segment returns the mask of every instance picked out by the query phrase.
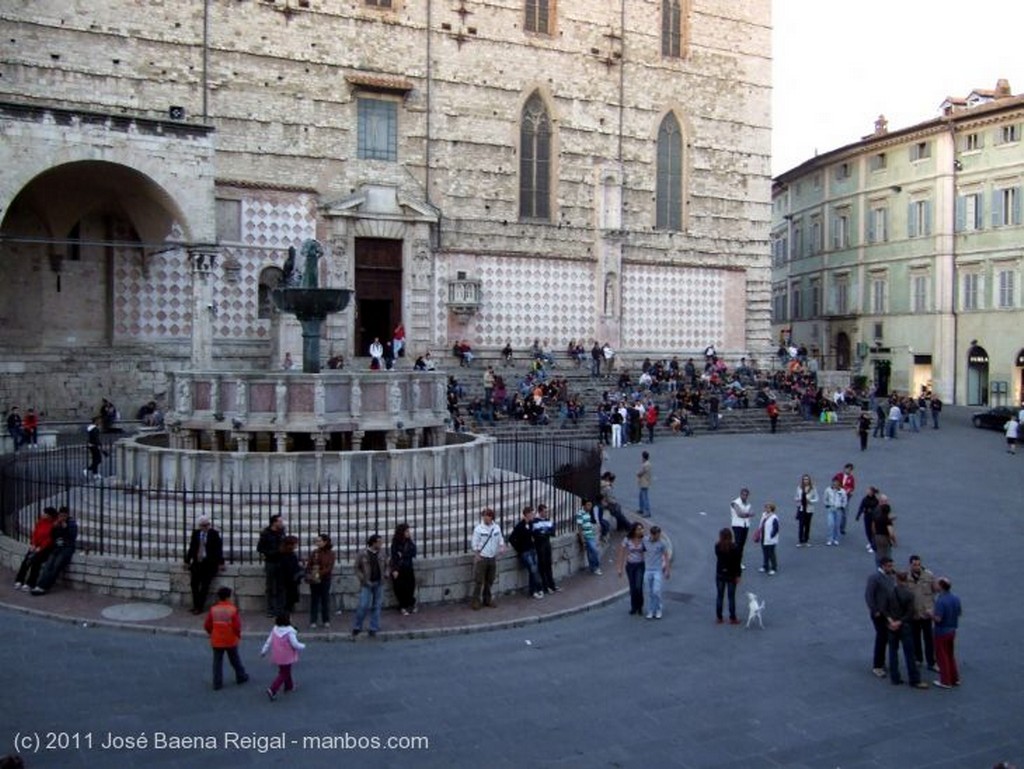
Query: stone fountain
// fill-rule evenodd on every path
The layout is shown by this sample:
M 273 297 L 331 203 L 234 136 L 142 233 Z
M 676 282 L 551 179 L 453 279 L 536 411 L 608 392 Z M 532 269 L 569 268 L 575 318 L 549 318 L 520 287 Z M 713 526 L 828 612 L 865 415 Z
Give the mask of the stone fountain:
M 303 341 L 303 372 L 313 374 L 320 373 L 320 336 L 323 323 L 327 315 L 342 311 L 347 307 L 352 292 L 348 289 L 320 288 L 318 262 L 323 254 L 322 246 L 315 240 L 309 239 L 302 244 L 301 253 L 304 260 L 304 268 L 300 277 L 295 268 L 295 250 L 291 248 L 285 265 L 283 286 L 274 289 L 271 294 L 272 301 L 279 310 L 294 315 L 301 324 Z

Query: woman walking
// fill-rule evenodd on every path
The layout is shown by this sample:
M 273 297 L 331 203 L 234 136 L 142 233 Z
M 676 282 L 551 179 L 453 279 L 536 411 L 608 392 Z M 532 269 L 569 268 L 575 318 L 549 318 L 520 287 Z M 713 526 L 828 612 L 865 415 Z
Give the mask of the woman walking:
M 809 547 L 811 522 L 814 512 L 814 505 L 820 500 L 811 478 L 808 474 L 804 474 L 796 491 L 794 499 L 797 504 L 796 517 L 799 524 L 798 533 L 798 542 L 797 547 Z
M 644 583 L 645 563 L 644 524 L 635 521 L 621 544 L 617 560 L 617 575 L 622 578 L 624 566 L 629 586 L 630 596 L 630 615 L 642 616 L 644 601 Z
M 397 525 L 390 546 L 390 569 L 393 582 L 393 589 L 402 614 L 408 615 L 417 611 L 415 594 L 416 584 L 413 562 L 417 554 L 417 550 L 409 524 L 404 522 Z
M 739 550 L 734 544 L 732 528 L 721 528 L 714 550 L 716 558 L 716 611 L 717 623 L 721 624 L 723 620 L 723 599 L 727 592 L 728 598 L 729 620 L 730 624 L 740 624 L 736 614 L 736 607 L 735 600 L 736 588 L 741 577 L 741 567 Z
M 335 555 L 333 551 L 331 538 L 326 533 L 320 533 L 315 541 L 313 550 L 307 560 L 306 567 L 306 580 L 310 588 L 310 629 L 317 629 L 318 618 L 324 628 L 330 628 L 330 595 Z

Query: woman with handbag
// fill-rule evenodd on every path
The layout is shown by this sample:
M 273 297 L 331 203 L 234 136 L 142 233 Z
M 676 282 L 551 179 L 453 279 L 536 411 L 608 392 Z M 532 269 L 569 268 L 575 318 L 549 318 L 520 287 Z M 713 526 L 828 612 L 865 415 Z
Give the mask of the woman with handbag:
M 797 504 L 796 517 L 799 524 L 797 547 L 809 547 L 811 520 L 814 513 L 814 506 L 820 500 L 811 478 L 808 474 L 804 474 L 796 491 L 794 499 Z
M 306 563 L 305 576 L 310 588 L 310 629 L 317 629 L 318 616 L 324 628 L 330 628 L 330 595 L 335 557 L 333 552 L 331 538 L 326 533 L 320 533 L 314 543 L 314 547 Z

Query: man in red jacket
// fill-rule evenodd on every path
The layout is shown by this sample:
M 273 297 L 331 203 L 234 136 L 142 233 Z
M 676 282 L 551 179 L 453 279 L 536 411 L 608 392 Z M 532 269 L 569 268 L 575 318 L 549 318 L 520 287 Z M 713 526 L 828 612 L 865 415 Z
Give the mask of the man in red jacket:
M 250 679 L 238 655 L 238 646 L 240 641 L 242 627 L 238 609 L 230 600 L 232 593 L 230 588 L 222 587 L 217 590 L 218 601 L 210 609 L 205 620 L 204 627 L 210 637 L 210 643 L 213 650 L 213 688 L 218 691 L 223 685 L 223 658 L 226 651 L 230 663 L 235 672 L 236 683 L 241 685 Z

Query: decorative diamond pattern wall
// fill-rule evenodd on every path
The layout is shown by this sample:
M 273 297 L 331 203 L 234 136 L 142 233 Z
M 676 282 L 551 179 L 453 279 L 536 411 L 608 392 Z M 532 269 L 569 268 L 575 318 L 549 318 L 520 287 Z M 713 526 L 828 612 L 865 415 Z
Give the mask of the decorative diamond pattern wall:
M 482 281 L 483 305 L 474 320 L 475 327 L 473 337 L 478 345 L 501 347 L 509 338 L 515 348 L 521 349 L 531 344 L 535 337 L 547 342 L 550 348 L 561 350 L 571 338 L 593 337 L 595 324 L 593 263 L 562 260 L 519 258 L 484 258 L 477 261 L 478 275 Z
M 630 265 L 624 270 L 622 290 L 622 320 L 623 346 L 644 349 L 667 350 L 685 350 L 702 349 L 710 343 L 722 346 L 725 332 L 725 312 L 724 299 L 725 275 L 722 271 L 709 269 L 644 265 Z

